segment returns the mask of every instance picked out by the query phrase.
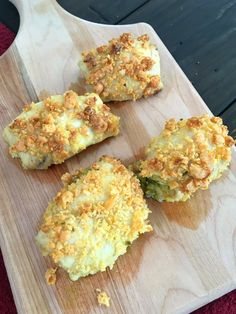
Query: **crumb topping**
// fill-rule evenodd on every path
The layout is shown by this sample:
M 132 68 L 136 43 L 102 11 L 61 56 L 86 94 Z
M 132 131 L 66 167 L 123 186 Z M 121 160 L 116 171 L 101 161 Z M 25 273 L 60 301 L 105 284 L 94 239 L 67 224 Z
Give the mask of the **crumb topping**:
M 119 118 L 114 115 L 110 112 L 110 108 L 103 104 L 96 94 L 87 94 L 84 96 L 78 96 L 74 91 L 68 91 L 62 96 L 52 96 L 37 104 L 33 103 L 24 107 L 24 112 L 13 121 L 9 126 L 9 130 L 17 139 L 15 143 L 10 146 L 10 153 L 15 156 L 22 152 L 26 152 L 40 160 L 46 155 L 50 155 L 53 163 L 60 163 L 76 153 L 86 148 L 86 143 L 92 144 L 100 141 L 109 136 L 117 135 L 119 130 Z
M 72 280 L 76 280 L 80 277 L 100 271 L 104 271 L 108 265 L 111 269 L 118 256 L 125 253 L 128 245 L 133 241 L 142 233 L 153 230 L 147 220 L 149 211 L 143 197 L 143 193 L 136 177 L 117 160 L 111 157 L 104 156 L 97 162 L 93 163 L 89 169 L 81 169 L 74 175 L 65 174 L 62 178 L 65 185 L 49 205 L 44 215 L 43 221 L 37 239 L 44 255 L 50 255 L 54 262 L 63 267 L 67 270 Z M 73 260 L 72 264 L 68 266 L 63 261 L 69 257 Z
M 146 34 L 136 38 L 130 33 L 124 33 L 119 38 L 115 38 L 109 41 L 108 44 L 89 51 L 84 51 L 82 54 L 83 65 L 81 68 L 86 77 L 86 83 L 91 86 L 94 91 L 99 94 L 104 101 L 115 100 L 133 99 L 137 99 L 143 96 L 147 97 L 157 92 L 162 88 L 162 84 L 160 78 L 159 63 L 159 56 L 156 47 L 150 43 L 149 38 Z
M 45 278 L 48 285 L 54 285 L 56 282 L 56 274 L 57 268 L 51 268 L 47 269 L 47 270 L 45 274 Z
M 222 119 L 218 117 L 211 117 L 204 115 L 199 117 L 195 117 L 177 122 L 175 119 L 171 119 L 166 122 L 165 127 L 159 136 L 153 139 L 146 151 L 147 159 L 141 162 L 140 171 L 141 177 L 155 178 L 158 182 L 167 184 L 171 190 L 176 189 L 184 193 L 191 193 L 197 190 L 198 188 L 205 189 L 219 171 L 215 169 L 221 165 L 228 165 L 231 158 L 231 147 L 235 142 L 232 137 L 228 136 L 228 128 L 222 124 Z
M 101 291 L 100 289 L 96 289 L 97 295 L 97 300 L 100 306 L 101 305 L 105 305 L 106 307 L 110 307 L 110 298 L 105 291 Z

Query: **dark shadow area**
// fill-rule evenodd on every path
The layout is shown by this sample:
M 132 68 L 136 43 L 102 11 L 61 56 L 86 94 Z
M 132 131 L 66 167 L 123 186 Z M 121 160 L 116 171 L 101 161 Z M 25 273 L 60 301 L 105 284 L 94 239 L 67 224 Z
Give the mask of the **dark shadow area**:
M 76 4 L 76 1 L 64 0 L 58 0 L 57 2 L 67 11 L 74 15 L 79 17 L 83 19 L 98 23 L 109 24 L 117 24 L 137 10 L 151 0 L 134 0 L 130 1 L 124 0 L 117 0 L 112 2 L 112 3 L 106 0 L 104 1 L 91 0 L 87 1 L 78 1 Z
M 3 309 L 2 305 L 4 302 L 4 312 L 0 312 L 2 313 L 17 314 L 17 312 L 13 298 L 12 292 L 10 286 L 10 285 L 5 268 L 4 262 L 1 251 L 0 252 L 0 268 L 2 271 L 1 270 L 0 281 L 1 300 L 0 303 L 0 309 Z
M 5 25 L 12 31 L 16 34 L 18 31 L 20 23 L 20 19 L 19 14 L 17 10 L 13 4 L 7 0 L 0 0 L 0 23 L 2 23 Z

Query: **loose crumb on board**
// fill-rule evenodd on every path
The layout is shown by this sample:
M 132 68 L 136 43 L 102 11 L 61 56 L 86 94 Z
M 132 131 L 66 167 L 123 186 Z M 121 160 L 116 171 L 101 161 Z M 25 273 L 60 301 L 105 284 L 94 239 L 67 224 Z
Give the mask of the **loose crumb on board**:
M 106 292 L 102 291 L 100 290 L 102 289 L 96 289 L 97 295 L 97 300 L 100 306 L 101 305 L 106 305 L 104 306 L 109 307 L 110 305 L 110 297 L 108 296 Z
M 47 270 L 45 274 L 45 278 L 47 282 L 48 285 L 54 285 L 56 282 L 56 274 L 57 268 L 51 268 L 47 269 Z

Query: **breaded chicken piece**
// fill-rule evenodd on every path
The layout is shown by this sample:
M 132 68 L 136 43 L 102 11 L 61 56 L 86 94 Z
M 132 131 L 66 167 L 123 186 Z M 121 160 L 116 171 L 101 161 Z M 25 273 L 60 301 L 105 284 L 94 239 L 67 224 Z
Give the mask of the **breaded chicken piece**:
M 156 46 L 150 43 L 149 38 L 146 34 L 136 38 L 130 33 L 124 33 L 118 38 L 113 39 L 108 42 L 108 44 L 89 51 L 82 52 L 82 60 L 79 64 L 80 68 L 84 75 L 88 86 L 88 90 L 98 93 L 104 102 L 113 101 L 135 100 L 143 97 L 147 97 L 156 93 L 162 89 L 162 84 L 160 76 L 160 58 Z
M 104 104 L 97 94 L 92 93 L 79 96 L 74 91 L 69 91 L 62 95 L 52 96 L 40 102 L 24 106 L 24 111 L 8 126 L 4 129 L 3 136 L 10 147 L 9 152 L 13 158 L 20 158 L 23 168 L 28 169 L 46 169 L 52 164 L 59 164 L 91 145 L 102 141 L 108 137 L 114 136 L 119 133 L 119 118 L 111 113 L 109 108 Z
M 78 171 L 75 175 L 66 174 L 61 178 L 65 183 L 64 188 L 58 193 L 54 199 L 48 206 L 44 215 L 42 224 L 36 237 L 36 241 L 40 248 L 44 256 L 50 256 L 55 263 L 67 271 L 71 280 L 76 280 L 87 275 L 96 273 L 100 271 L 105 271 L 106 267 L 112 268 L 118 257 L 126 252 L 128 246 L 141 234 L 152 230 L 152 228 L 148 223 L 148 218 L 149 210 L 143 197 L 143 193 L 138 180 L 134 174 L 123 166 L 121 162 L 111 157 L 104 156 L 97 162 L 93 163 L 89 169 L 83 169 Z
M 228 136 L 228 130 L 226 126 L 222 125 L 222 119 L 218 117 L 211 117 L 204 115 L 205 116 L 195 117 L 177 122 L 173 119 L 166 122 L 165 127 L 161 134 L 152 140 L 146 151 L 146 159 L 140 162 L 136 165 L 137 171 L 146 195 L 159 201 L 166 201 L 170 202 L 181 201 L 185 201 L 191 197 L 193 193 L 199 189 L 207 189 L 211 182 L 219 178 L 229 165 L 231 158 L 231 147 L 234 143 L 233 137 Z

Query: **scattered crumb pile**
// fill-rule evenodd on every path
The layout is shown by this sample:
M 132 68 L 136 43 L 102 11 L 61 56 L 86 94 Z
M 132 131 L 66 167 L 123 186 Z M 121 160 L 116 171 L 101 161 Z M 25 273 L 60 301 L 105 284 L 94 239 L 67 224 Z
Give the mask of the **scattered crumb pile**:
M 56 274 L 57 268 L 51 268 L 47 269 L 47 270 L 45 274 L 45 278 L 48 285 L 54 285 L 56 282 Z
M 97 295 L 97 300 L 100 306 L 101 305 L 106 305 L 104 306 L 109 307 L 110 305 L 110 298 L 106 293 L 106 292 L 99 290 L 101 289 L 96 289 Z

